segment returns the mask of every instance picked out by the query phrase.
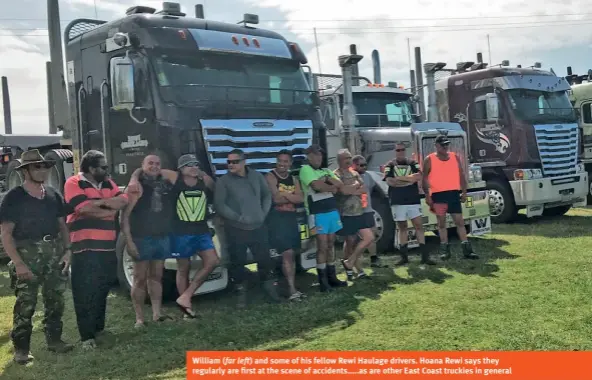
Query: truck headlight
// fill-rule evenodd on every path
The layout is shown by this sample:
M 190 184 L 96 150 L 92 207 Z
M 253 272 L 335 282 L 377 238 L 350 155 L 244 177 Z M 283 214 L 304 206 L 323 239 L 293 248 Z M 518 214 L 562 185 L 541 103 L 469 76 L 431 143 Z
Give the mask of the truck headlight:
M 514 180 L 529 180 L 543 178 L 543 175 L 541 169 L 518 169 L 514 171 Z
M 469 169 L 469 182 L 478 182 L 482 181 L 482 174 L 481 167 L 477 165 L 471 165 Z

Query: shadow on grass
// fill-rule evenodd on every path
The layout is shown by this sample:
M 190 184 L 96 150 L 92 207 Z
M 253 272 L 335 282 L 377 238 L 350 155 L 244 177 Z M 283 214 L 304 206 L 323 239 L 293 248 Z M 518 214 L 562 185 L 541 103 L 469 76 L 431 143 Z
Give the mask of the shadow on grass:
M 511 223 L 503 224 L 496 224 L 492 227 L 496 234 L 531 236 L 540 236 L 550 238 L 564 238 L 589 236 L 592 228 L 592 215 L 572 215 L 536 217 L 528 218 L 523 214 L 518 214 L 517 219 Z M 557 228 L 560 224 L 561 228 Z M 583 212 L 589 212 L 588 210 Z
M 429 236 L 428 245 L 438 265 L 422 267 L 412 249 L 411 263 L 407 268 L 409 278 L 403 278 L 397 275 L 392 264 L 397 257 L 389 255 L 383 256 L 390 267 L 372 270 L 372 279 L 360 279 L 329 294 L 319 292 L 315 269 L 297 275 L 297 288 L 309 296 L 301 302 L 276 305 L 266 303 L 255 272 L 250 273 L 248 279 L 249 307 L 245 310 L 235 309 L 236 299 L 231 289 L 194 298 L 194 309 L 199 312 L 200 318 L 193 320 L 182 320 L 180 311 L 169 303 L 165 307 L 165 312 L 176 317 L 176 321 L 149 324 L 143 331 L 133 329 L 134 315 L 129 296 L 119 289 L 110 296 L 108 306 L 107 329 L 110 333 L 103 337 L 97 352 L 83 352 L 77 347 L 71 354 L 57 355 L 47 352 L 40 327 L 42 308 L 38 303 L 32 351 L 37 360 L 25 368 L 12 363 L 0 363 L 5 378 L 32 379 L 51 379 L 78 378 L 82 379 L 123 378 L 133 380 L 150 378 L 185 378 L 185 351 L 230 350 L 291 350 L 305 343 L 321 339 L 332 331 L 347 329 L 364 316 L 359 305 L 367 300 L 380 299 L 386 291 L 426 280 L 440 284 L 453 276 L 452 272 L 495 278 L 498 269 L 495 260 L 516 258 L 502 250 L 506 242 L 491 238 L 473 239 L 474 248 L 481 258 L 474 261 L 462 260 L 460 252 L 460 242 L 451 240 L 454 257 L 447 263 L 437 258 L 438 238 Z M 64 321 L 65 340 L 72 341 L 78 338 L 71 297 L 68 291 Z M 2 310 L 3 320 L 11 320 L 12 310 Z M 0 286 L 8 286 L 8 276 L 0 276 Z M 145 316 L 149 318 L 151 306 L 145 305 Z M 9 337 L 2 336 L 0 343 L 5 346 Z M 344 278 L 343 268 L 338 265 L 339 277 Z M 3 359 L 11 359 L 11 353 Z

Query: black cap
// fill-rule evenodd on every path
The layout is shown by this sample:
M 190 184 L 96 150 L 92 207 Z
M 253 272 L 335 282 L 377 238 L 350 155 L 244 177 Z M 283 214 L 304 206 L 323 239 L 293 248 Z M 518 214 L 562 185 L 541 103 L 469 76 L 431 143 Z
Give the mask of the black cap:
M 435 139 L 435 143 L 438 144 L 442 145 L 446 145 L 450 144 L 450 142 L 446 136 L 442 135 L 440 135 Z
M 312 153 L 316 154 L 320 154 L 324 153 L 324 151 L 319 145 L 315 144 L 309 146 L 305 151 L 306 154 L 310 154 Z

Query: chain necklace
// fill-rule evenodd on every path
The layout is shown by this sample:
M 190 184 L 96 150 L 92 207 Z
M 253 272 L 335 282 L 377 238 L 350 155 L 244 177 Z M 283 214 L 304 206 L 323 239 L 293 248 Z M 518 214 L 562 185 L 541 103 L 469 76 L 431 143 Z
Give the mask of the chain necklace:
M 46 194 L 46 190 L 44 186 L 42 184 L 41 187 L 41 195 L 39 196 L 32 193 L 28 190 L 25 187 L 23 183 L 23 189 L 31 196 L 38 199 L 44 199 Z

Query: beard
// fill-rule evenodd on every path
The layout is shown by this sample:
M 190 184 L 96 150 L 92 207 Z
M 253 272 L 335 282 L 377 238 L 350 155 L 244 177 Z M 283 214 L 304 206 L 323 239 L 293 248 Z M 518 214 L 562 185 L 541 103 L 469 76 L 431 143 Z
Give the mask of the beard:
M 104 181 L 107 177 L 107 174 L 94 174 L 93 177 L 98 183 L 100 183 Z

